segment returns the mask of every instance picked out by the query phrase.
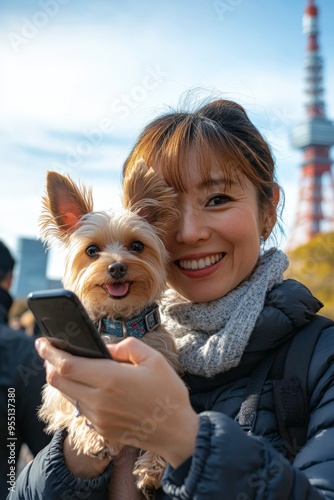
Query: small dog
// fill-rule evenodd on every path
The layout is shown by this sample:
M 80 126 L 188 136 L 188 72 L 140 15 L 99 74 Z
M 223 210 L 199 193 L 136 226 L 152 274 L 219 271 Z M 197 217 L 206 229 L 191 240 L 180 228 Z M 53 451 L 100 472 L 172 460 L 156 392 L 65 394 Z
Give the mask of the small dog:
M 173 337 L 160 325 L 157 301 L 165 289 L 168 258 L 163 239 L 169 227 L 178 215 L 175 191 L 167 186 L 163 178 L 147 167 L 144 161 L 138 161 L 131 175 L 125 180 L 123 196 L 124 210 L 93 212 L 92 192 L 83 185 L 77 185 L 68 177 L 52 171 L 47 174 L 46 194 L 43 199 L 43 211 L 40 218 L 41 238 L 49 244 L 54 238 L 67 250 L 63 286 L 77 294 L 91 318 L 99 327 L 100 333 L 112 343 L 121 341 L 126 336 L 134 336 L 161 352 L 178 373 L 182 372 L 177 356 Z M 75 407 L 57 390 L 47 384 L 43 391 L 43 403 L 39 411 L 40 418 L 47 423 L 47 431 L 52 432 L 61 428 L 67 428 L 70 441 L 79 452 L 101 457 L 118 455 L 125 444 L 108 442 L 96 432 L 83 416 L 75 416 Z M 166 464 L 162 458 L 150 452 L 141 452 L 136 462 L 134 472 L 137 477 L 137 486 L 148 499 L 158 487 Z

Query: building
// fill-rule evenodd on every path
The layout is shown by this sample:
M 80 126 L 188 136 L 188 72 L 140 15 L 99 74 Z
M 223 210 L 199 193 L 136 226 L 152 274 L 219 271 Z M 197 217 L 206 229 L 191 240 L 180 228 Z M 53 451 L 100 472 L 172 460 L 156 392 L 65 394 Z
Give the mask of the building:
M 16 299 L 24 298 L 32 291 L 61 287 L 60 282 L 58 283 L 49 280 L 46 275 L 48 258 L 45 247 L 43 245 L 40 240 L 25 238 L 20 238 L 18 244 L 17 264 L 15 270 L 15 278 L 12 289 L 13 294 Z

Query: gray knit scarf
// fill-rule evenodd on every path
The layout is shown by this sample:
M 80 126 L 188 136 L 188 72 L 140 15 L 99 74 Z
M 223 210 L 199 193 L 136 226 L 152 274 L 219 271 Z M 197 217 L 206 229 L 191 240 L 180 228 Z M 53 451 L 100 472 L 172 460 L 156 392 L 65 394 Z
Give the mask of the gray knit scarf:
M 238 365 L 257 320 L 264 306 L 266 293 L 283 281 L 283 273 L 288 266 L 287 256 L 281 250 L 271 249 L 262 254 L 259 258 L 258 264 L 250 278 L 242 283 L 226 295 L 213 301 L 204 303 L 192 303 L 172 290 L 167 291 L 162 301 L 161 307 L 162 321 L 175 337 L 180 361 L 185 371 L 194 374 L 209 377 L 228 370 Z

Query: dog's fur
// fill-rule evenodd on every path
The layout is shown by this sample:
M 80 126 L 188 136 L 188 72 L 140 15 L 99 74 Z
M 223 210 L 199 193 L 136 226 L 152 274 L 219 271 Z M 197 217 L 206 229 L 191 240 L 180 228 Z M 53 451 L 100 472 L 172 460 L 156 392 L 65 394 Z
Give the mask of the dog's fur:
M 176 204 L 176 195 L 160 176 L 147 167 L 143 161 L 139 161 L 134 170 L 124 183 L 123 209 L 107 212 L 93 212 L 92 192 L 83 185 L 78 186 L 68 177 L 52 171 L 47 174 L 46 194 L 43 199 L 43 210 L 40 220 L 41 238 L 49 244 L 55 239 L 67 250 L 63 280 L 64 287 L 76 293 L 81 300 L 93 322 L 105 317 L 126 320 L 139 314 L 144 308 L 158 300 L 165 289 L 168 258 L 163 239 L 169 227 L 178 215 Z M 71 442 L 78 451 L 85 454 L 98 454 L 107 447 L 110 456 L 117 456 L 124 444 L 107 442 L 88 424 L 84 416 L 74 417 L 75 408 L 60 392 L 47 384 L 43 392 L 43 403 L 39 413 L 40 418 L 47 423 L 47 431 L 52 432 L 61 428 L 67 428 Z M 134 471 L 139 489 L 149 498 L 152 490 L 159 487 L 165 463 L 161 457 L 149 452 L 142 452 L 137 460 Z M 160 324 L 155 330 L 146 333 L 141 340 L 161 352 L 175 369 L 181 373 L 173 338 Z M 127 270 L 126 275 L 118 279 L 112 278 L 107 266 L 116 262 L 125 263 Z M 144 246 L 141 253 L 130 247 L 133 242 L 141 242 Z M 93 245 L 97 246 L 96 255 L 89 256 L 86 249 Z M 114 290 L 121 295 L 116 297 L 110 293 Z M 122 339 L 111 337 L 114 343 Z

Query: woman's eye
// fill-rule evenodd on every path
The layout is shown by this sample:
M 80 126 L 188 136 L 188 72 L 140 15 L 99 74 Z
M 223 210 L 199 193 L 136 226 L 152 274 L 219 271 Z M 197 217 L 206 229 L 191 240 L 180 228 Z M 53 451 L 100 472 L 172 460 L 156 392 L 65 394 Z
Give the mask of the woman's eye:
M 91 245 L 87 247 L 86 252 L 89 257 L 93 257 L 97 256 L 100 250 L 98 246 L 96 245 Z
M 144 248 L 144 244 L 142 242 L 138 241 L 134 241 L 130 244 L 129 248 L 131 251 L 139 253 L 142 252 Z
M 231 198 L 229 196 L 225 195 L 215 195 L 208 201 L 207 206 L 217 206 L 222 205 L 231 201 Z

